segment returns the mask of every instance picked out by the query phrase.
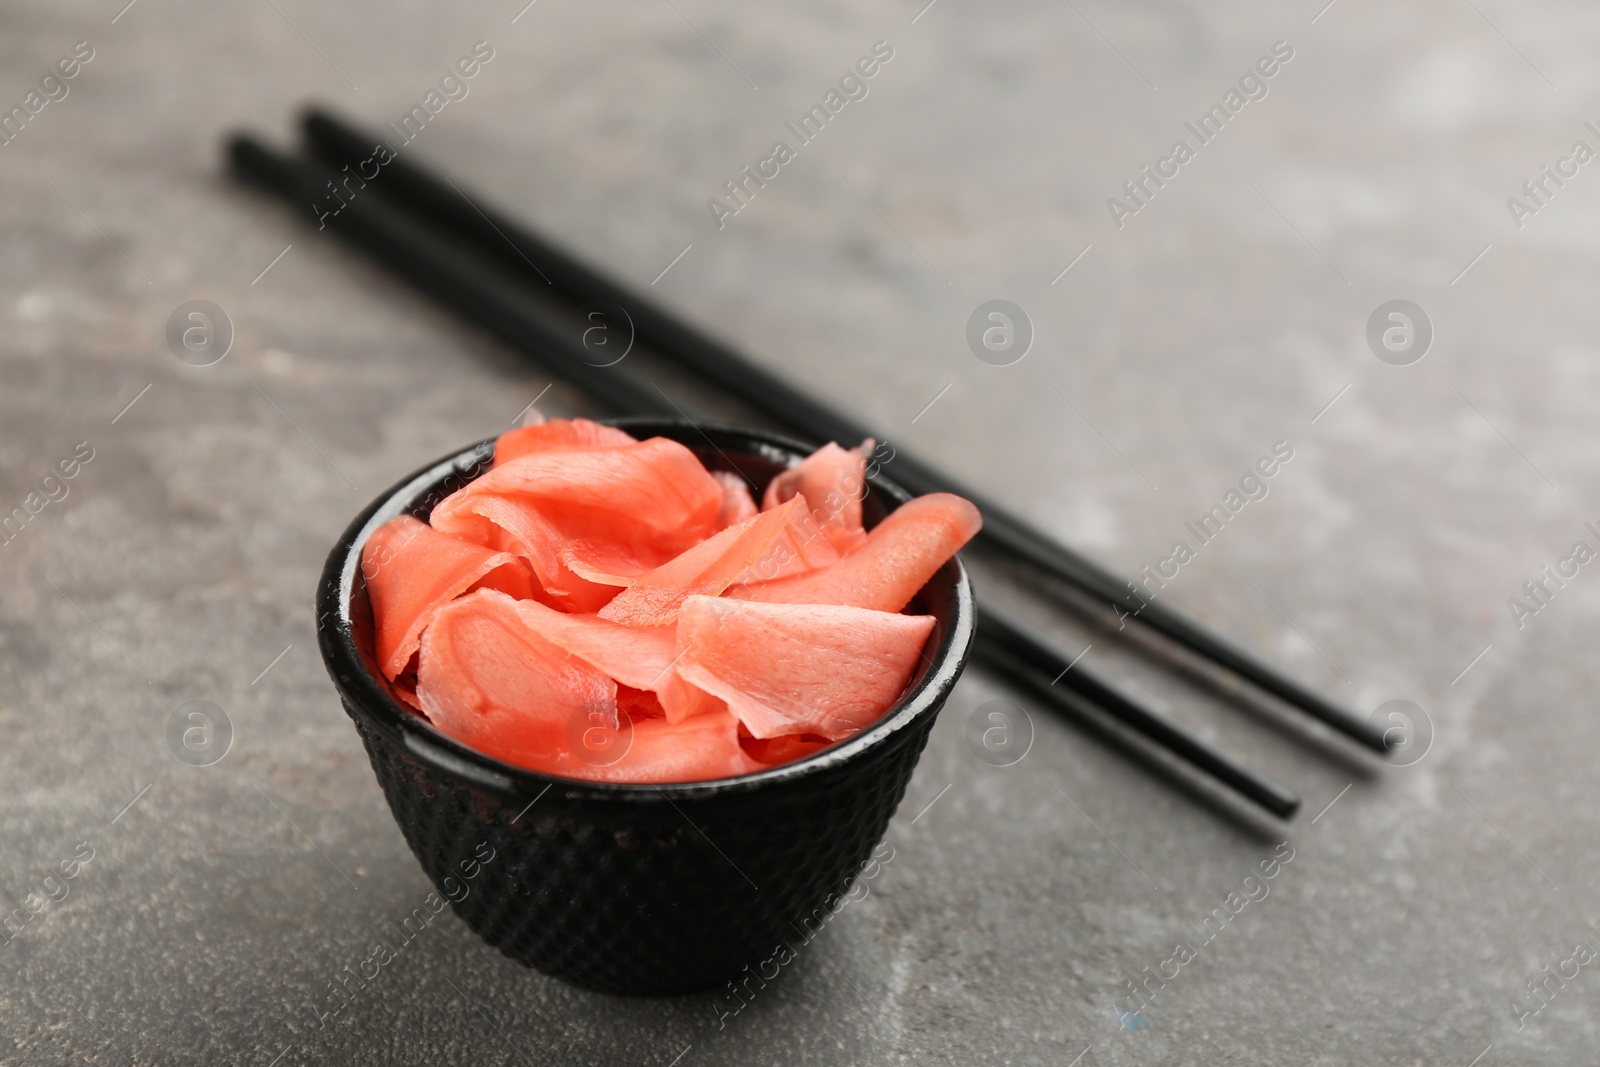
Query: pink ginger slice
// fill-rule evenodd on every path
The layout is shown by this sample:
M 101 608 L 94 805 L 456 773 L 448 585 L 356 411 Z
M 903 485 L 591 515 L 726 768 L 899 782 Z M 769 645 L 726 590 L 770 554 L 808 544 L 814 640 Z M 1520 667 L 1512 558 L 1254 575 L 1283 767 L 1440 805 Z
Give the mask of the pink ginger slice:
M 850 736 L 874 722 L 898 700 L 918 662 L 935 620 L 930 616 L 916 616 L 837 605 L 752 603 L 695 595 L 684 603 L 678 620 L 678 673 L 690 684 L 727 702 L 729 710 L 755 738 L 810 734 L 836 740 Z
M 616 683 L 605 674 L 553 644 L 528 625 L 514 600 L 497 592 L 482 589 L 436 610 L 422 637 L 417 695 L 427 717 L 442 732 L 488 755 L 531 770 L 571 776 L 586 764 L 571 751 L 570 738 L 591 724 L 614 731 L 618 724 Z
M 435 527 L 449 533 L 458 521 L 470 525 L 476 500 L 488 496 L 533 500 L 557 513 L 568 507 L 615 517 L 619 524 L 644 526 L 670 539 L 688 539 L 690 544 L 712 533 L 723 502 L 723 489 L 686 447 L 662 437 L 634 444 L 533 453 L 501 463 L 439 504 L 430 519 Z
M 869 438 L 858 450 L 846 450 L 831 442 L 818 449 L 796 466 L 779 474 L 768 484 L 763 500 L 763 509 L 769 509 L 799 494 L 806 500 L 807 509 L 837 552 L 842 555 L 858 549 L 865 539 L 861 503 L 866 491 L 866 457 L 875 445 Z
M 669 719 L 649 718 L 632 721 L 630 738 L 625 726 L 621 741 L 628 746 L 621 757 L 610 764 L 580 762 L 568 772 L 571 776 L 600 781 L 650 783 L 698 781 L 732 777 L 765 768 L 743 751 L 738 738 L 738 722 L 725 709 L 674 724 Z
M 362 569 L 372 606 L 376 635 L 376 658 L 385 676 L 392 679 L 401 673 L 419 646 L 420 636 L 435 608 L 461 595 L 480 582 L 496 586 L 509 593 L 528 595 L 528 574 L 516 556 L 442 534 L 410 515 L 401 515 L 374 531 L 362 549 Z
M 637 443 L 636 439 L 621 429 L 602 425 L 584 418 L 555 419 L 521 427 L 501 434 L 495 442 L 494 464 L 498 466 L 523 456 L 541 452 L 563 451 L 572 449 L 618 447 Z
M 717 595 L 734 582 L 752 563 L 762 558 L 799 504 L 793 500 L 718 533 L 652 571 L 633 579 L 626 590 L 600 609 L 600 617 L 635 626 L 662 626 L 672 624 L 684 599 L 695 594 Z
M 760 511 L 755 502 L 743 477 L 735 472 L 715 470 L 709 473 L 723 487 L 724 493 L 723 505 L 718 517 L 718 529 L 724 529 L 754 516 Z
M 954 494 L 936 493 L 916 498 L 891 513 L 869 533 L 864 545 L 831 567 L 769 582 L 736 586 L 726 591 L 730 598 L 759 602 L 837 604 L 895 612 L 904 608 L 928 580 L 950 558 L 981 529 L 981 517 L 974 505 Z

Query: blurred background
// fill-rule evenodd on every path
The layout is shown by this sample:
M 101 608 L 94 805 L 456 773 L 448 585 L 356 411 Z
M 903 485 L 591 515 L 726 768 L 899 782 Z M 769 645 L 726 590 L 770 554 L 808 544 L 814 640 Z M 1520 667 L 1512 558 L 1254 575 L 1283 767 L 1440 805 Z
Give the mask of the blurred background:
M 858 1063 L 863 1064 L 1574 1063 L 1600 1039 L 1597 907 L 1594 627 L 1600 576 L 1546 577 L 1600 519 L 1595 449 L 1600 131 L 1600 10 L 1573 2 L 1159 2 L 571 3 L 319 5 L 300 0 L 10 3 L 0 15 L 0 515 L 26 510 L 0 543 L 0 913 L 0 1063 Z M 1102 621 L 1067 619 L 1026 595 L 1030 580 L 990 566 L 980 581 L 1156 704 L 1306 798 L 1298 821 L 1275 825 L 970 670 L 946 709 L 889 835 L 895 858 L 780 981 L 724 1026 L 714 996 L 635 1001 L 589 994 L 518 968 L 445 915 L 326 1026 L 330 986 L 430 890 L 391 818 L 316 654 L 310 597 L 326 551 L 364 503 L 425 461 L 507 428 L 534 397 L 549 415 L 606 413 L 316 229 L 315 220 L 229 178 L 221 139 L 241 127 L 288 144 L 302 106 L 316 101 L 375 127 L 402 121 L 465 55 L 482 67 L 404 149 L 837 407 L 1129 576 L 1156 563 L 1280 441 L 1293 457 L 1162 594 L 1365 716 L 1404 726 L 1405 749 L 1390 768 L 1272 706 L 1244 709 L 1137 654 Z M 1280 873 L 1176 978 L 1133 992 L 1262 862 L 1290 854 Z M 1026 708 L 1034 740 L 1019 762 L 996 768 L 967 744 L 968 718 L 1001 697 Z M 215 303 L 232 328 L 225 359 L 194 367 L 167 343 L 169 318 L 189 300 Z M 1014 363 L 969 345 L 968 320 L 996 298 L 1020 307 L 1034 339 Z M 892 55 L 809 144 L 788 130 L 873 49 Z M 707 206 L 779 140 L 795 155 L 731 217 Z M 195 700 L 217 724 L 216 750 L 200 761 L 172 737 L 173 712 Z M 712 415 L 741 412 L 661 370 L 665 388 Z M 1220 134 L 1191 132 L 1216 104 L 1229 116 Z

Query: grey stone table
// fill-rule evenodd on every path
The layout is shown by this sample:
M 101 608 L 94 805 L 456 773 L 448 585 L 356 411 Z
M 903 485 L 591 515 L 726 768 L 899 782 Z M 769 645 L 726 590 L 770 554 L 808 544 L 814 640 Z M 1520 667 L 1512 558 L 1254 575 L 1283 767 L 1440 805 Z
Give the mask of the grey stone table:
M 1574 543 L 1597 547 L 1600 271 L 1599 13 L 1578 2 L 1017 3 L 633 4 L 316 5 L 306 0 L 20 2 L 0 13 L 0 374 L 0 514 L 24 511 L 0 545 L 0 938 L 0 1063 L 1143 1064 L 1559 1064 L 1592 1061 L 1600 1024 L 1595 618 L 1600 571 Z M 408 146 L 790 377 L 1127 573 L 1166 569 L 1165 596 L 1407 738 L 1400 765 L 1386 766 L 1276 707 L 1235 704 L 1142 656 L 1099 622 L 1055 622 L 1061 641 L 1306 798 L 1298 821 L 1274 826 L 1093 727 L 1027 702 L 1035 737 L 1020 763 L 990 766 L 966 742 L 975 708 L 1015 696 L 978 670 L 960 683 L 888 835 L 895 858 L 787 972 L 734 1017 L 716 996 L 637 1001 L 592 995 L 518 968 L 445 913 L 326 1023 L 331 986 L 428 893 L 317 660 L 309 598 L 327 546 L 369 497 L 426 459 L 505 427 L 550 380 L 276 205 L 222 175 L 218 139 L 240 123 L 287 138 L 297 105 L 316 98 L 377 124 L 429 114 Z M 164 335 L 175 308 L 199 298 L 224 308 L 234 330 L 227 358 L 204 368 L 175 359 Z M 1025 359 L 977 358 L 965 339 L 973 310 L 999 297 L 1023 307 L 1035 334 Z M 176 708 L 212 703 L 232 731 L 225 757 L 204 767 L 168 734 Z M 1280 441 L 1293 456 L 1207 541 L 1188 531 Z M 821 134 L 790 132 L 880 40 L 892 57 L 845 85 Z M 781 142 L 789 157 L 737 202 L 725 187 Z M 984 586 L 1047 622 L 1020 577 L 987 567 Z M 556 384 L 540 403 L 551 413 L 590 412 L 583 398 Z M 490 56 L 467 82 L 440 81 L 479 41 Z M 663 372 L 663 385 L 706 411 L 725 410 Z M 1398 298 L 1417 305 L 1406 320 L 1368 319 Z

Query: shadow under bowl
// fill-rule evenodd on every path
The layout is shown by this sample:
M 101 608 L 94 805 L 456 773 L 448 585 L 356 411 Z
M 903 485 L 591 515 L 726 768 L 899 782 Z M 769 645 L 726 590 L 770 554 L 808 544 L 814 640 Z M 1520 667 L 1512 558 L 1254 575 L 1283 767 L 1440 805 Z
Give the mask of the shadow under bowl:
M 465 747 L 402 704 L 375 665 L 371 608 L 361 568 L 361 550 L 374 530 L 401 513 L 427 519 L 434 505 L 490 468 L 492 439 L 425 467 L 377 499 L 354 520 L 330 554 L 317 593 L 320 650 L 403 835 L 438 892 L 473 930 L 511 959 L 575 984 L 612 993 L 666 995 L 714 986 L 770 958 L 780 945 L 802 942 L 837 906 L 887 829 L 938 714 L 965 664 L 976 624 L 969 578 L 959 558 L 946 562 L 906 610 L 936 618 L 921 664 L 896 706 L 860 734 L 796 762 L 736 778 L 660 785 L 601 783 L 558 778 L 515 767 Z M 735 470 L 747 479 L 758 501 L 769 479 L 811 451 L 802 443 L 760 431 L 655 419 L 613 420 L 639 438 L 662 436 L 684 443 L 712 470 Z M 863 505 L 868 528 L 910 496 L 878 476 L 870 480 Z

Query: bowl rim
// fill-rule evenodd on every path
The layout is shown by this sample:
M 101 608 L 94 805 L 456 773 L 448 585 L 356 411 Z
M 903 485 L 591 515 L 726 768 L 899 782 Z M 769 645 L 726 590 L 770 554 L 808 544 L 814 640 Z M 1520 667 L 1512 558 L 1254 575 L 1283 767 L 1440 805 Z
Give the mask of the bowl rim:
M 975 609 L 969 574 L 959 553 L 950 561 L 954 564 L 954 607 L 926 674 L 887 712 L 859 735 L 799 760 L 736 777 L 677 783 L 625 783 L 570 779 L 525 769 L 489 756 L 451 738 L 395 699 L 368 669 L 354 635 L 350 609 L 362 548 L 375 529 L 412 507 L 450 475 L 465 475 L 492 460 L 496 437 L 487 439 L 422 466 L 390 487 L 362 509 L 337 540 L 323 568 L 316 595 L 318 643 L 325 666 L 352 717 L 359 712 L 367 722 L 419 760 L 492 792 L 521 797 L 559 789 L 566 798 L 655 803 L 758 792 L 832 771 L 900 738 L 908 729 L 938 712 L 965 666 L 975 631 Z M 814 449 L 803 441 L 768 431 L 726 423 L 650 417 L 628 417 L 595 420 L 618 428 L 645 430 L 648 436 L 699 435 L 720 451 L 713 436 L 738 437 L 756 442 L 770 453 L 762 458 L 791 464 Z M 870 479 L 872 492 L 881 492 L 896 508 L 911 499 L 911 494 L 880 474 Z M 746 448 L 736 450 L 745 455 L 761 455 Z

